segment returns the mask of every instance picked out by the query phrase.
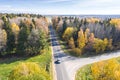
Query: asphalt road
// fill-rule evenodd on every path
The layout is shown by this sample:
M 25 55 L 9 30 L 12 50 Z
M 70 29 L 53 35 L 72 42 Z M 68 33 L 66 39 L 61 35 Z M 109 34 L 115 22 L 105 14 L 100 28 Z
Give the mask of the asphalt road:
M 61 49 L 60 45 L 57 38 L 55 30 L 52 28 L 52 25 L 50 28 L 50 34 L 52 46 L 54 59 L 55 68 L 57 80 L 74 80 L 75 78 L 75 74 L 78 69 L 83 66 L 87 64 L 93 63 L 96 62 L 103 60 L 107 60 L 108 59 L 120 56 L 120 51 L 116 52 L 112 52 L 108 54 L 104 54 L 92 57 L 83 58 L 79 58 L 73 57 L 64 53 Z M 56 61 L 58 58 L 61 62 L 60 63 L 56 63 Z

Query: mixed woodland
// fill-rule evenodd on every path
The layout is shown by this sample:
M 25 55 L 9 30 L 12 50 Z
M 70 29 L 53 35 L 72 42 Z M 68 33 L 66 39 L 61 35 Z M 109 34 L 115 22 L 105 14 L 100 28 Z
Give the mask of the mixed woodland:
M 0 80 L 51 80 L 51 50 L 50 50 L 48 38 L 49 38 L 48 34 L 49 34 L 48 28 L 49 24 L 47 18 L 44 16 L 33 14 L 8 14 L 6 13 L 2 14 L 1 12 L 0 17 Z
M 118 18 L 97 18 L 93 17 L 89 18 L 71 17 L 72 16 L 66 17 L 63 16 L 59 17 L 55 16 L 57 17 L 53 17 L 52 20 L 54 29 L 58 32 L 60 38 L 62 38 L 62 41 L 67 43 L 64 45 L 68 48 L 71 53 L 77 56 L 84 55 L 89 55 L 93 54 L 93 55 L 111 51 L 115 50 L 119 50 L 120 48 L 120 19 Z

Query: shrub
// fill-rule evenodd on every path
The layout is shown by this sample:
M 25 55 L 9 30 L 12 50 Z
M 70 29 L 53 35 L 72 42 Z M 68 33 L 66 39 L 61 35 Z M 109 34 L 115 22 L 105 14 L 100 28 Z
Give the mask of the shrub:
M 76 56 L 80 56 L 82 52 L 79 48 L 74 48 L 73 50 L 72 48 L 72 53 Z
M 25 63 L 21 63 L 17 66 L 14 68 L 9 77 L 9 80 L 50 80 L 50 76 L 48 74 L 45 70 L 46 69 L 41 68 L 38 64 L 31 62 L 27 62 Z
M 88 66 L 84 66 L 79 70 L 77 72 L 76 79 L 74 80 L 93 80 L 93 76 L 91 74 L 91 68 L 90 70 L 91 65 L 86 65 Z

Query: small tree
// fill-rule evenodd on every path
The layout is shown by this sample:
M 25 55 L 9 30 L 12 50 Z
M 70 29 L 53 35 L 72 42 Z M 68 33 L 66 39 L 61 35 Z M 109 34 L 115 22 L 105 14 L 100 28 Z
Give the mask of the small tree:
M 66 29 L 67 27 L 67 24 L 65 20 L 63 23 L 63 34 Z
M 87 28 L 85 31 L 85 42 L 87 43 L 88 42 L 88 38 L 90 34 L 90 30 Z
M 102 40 L 97 38 L 96 37 L 95 42 L 93 46 L 96 52 L 96 53 L 103 52 L 106 50 L 107 44 L 107 42 L 108 44 L 107 39 Z
M 108 50 L 112 50 L 113 49 L 112 40 L 113 39 L 109 39 L 108 42 L 108 47 L 107 45 Z
M 0 29 L 0 55 L 2 55 L 2 54 L 6 49 L 7 38 L 7 34 L 5 30 Z
M 69 46 L 71 49 L 75 48 L 75 45 L 73 37 L 72 36 L 68 42 Z
M 83 30 L 81 28 L 80 31 L 78 33 L 78 37 L 77 42 L 78 48 L 82 50 L 85 46 L 85 38 L 83 32 Z
M 62 38 L 67 41 L 71 38 L 69 37 L 72 37 L 74 30 L 74 28 L 72 27 L 67 27 L 62 37 Z
M 50 77 L 50 76 L 45 70 L 45 69 L 40 66 L 36 63 L 32 62 L 28 62 L 24 63 L 21 63 L 16 66 L 12 71 L 9 76 L 9 80 L 51 80 Z
M 12 32 L 14 33 L 15 37 L 15 42 L 17 45 L 18 35 L 20 30 L 18 25 L 14 23 L 12 23 L 11 26 Z

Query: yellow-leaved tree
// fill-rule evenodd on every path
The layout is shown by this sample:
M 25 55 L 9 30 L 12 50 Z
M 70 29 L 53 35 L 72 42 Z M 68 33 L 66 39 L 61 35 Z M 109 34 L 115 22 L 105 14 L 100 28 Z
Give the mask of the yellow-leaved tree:
M 4 55 L 1 53 L 4 52 L 6 48 L 7 38 L 7 34 L 5 30 L 0 28 L 0 55 Z
M 103 80 L 101 78 L 104 74 L 103 70 L 104 72 L 104 67 L 105 63 L 106 62 L 102 61 L 100 62 L 99 62 L 92 64 L 91 69 L 92 75 L 94 80 Z
M 110 60 L 98 62 L 91 65 L 91 72 L 94 80 L 119 80 L 120 74 L 120 66 L 119 62 L 115 59 L 110 59 Z
M 71 49 L 75 48 L 75 45 L 73 37 L 72 36 L 68 42 L 69 46 Z
M 62 38 L 67 41 L 71 38 L 69 37 L 72 37 L 72 35 L 74 32 L 74 28 L 72 27 L 67 27 L 62 37 Z
M 90 34 L 90 30 L 87 28 L 85 31 L 85 42 L 87 43 L 88 42 L 88 38 Z
M 17 43 L 18 35 L 20 30 L 19 26 L 15 23 L 12 23 L 11 26 L 12 31 L 15 35 L 15 43 Z
M 108 39 L 106 38 L 104 38 L 104 40 L 97 38 L 95 38 L 95 42 L 93 46 L 96 52 L 96 53 L 103 52 L 107 49 L 108 45 Z
M 18 34 L 20 30 L 18 25 L 16 23 L 12 23 L 11 26 L 13 32 L 16 36 Z
M 80 29 L 80 31 L 78 33 L 78 37 L 77 42 L 78 48 L 82 50 L 85 46 L 85 39 L 84 34 L 82 29 Z

